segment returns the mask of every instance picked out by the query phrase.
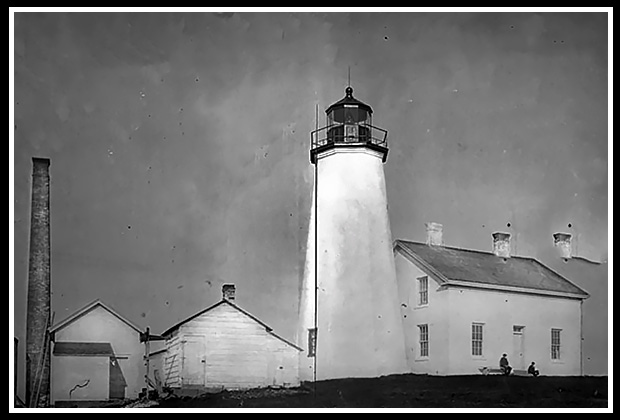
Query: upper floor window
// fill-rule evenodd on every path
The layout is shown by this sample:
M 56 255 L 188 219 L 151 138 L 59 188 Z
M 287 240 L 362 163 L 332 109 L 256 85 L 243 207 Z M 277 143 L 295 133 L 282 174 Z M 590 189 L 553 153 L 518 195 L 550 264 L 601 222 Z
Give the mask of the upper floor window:
M 429 277 L 426 276 L 418 278 L 418 285 L 419 295 L 418 304 L 421 305 L 427 305 L 428 303 L 428 278 Z

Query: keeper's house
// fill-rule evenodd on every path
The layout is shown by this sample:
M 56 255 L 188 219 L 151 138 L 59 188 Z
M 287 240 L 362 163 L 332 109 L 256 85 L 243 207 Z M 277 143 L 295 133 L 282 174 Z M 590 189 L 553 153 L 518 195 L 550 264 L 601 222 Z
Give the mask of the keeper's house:
M 582 302 L 589 296 L 587 292 L 535 259 L 510 255 L 510 234 L 498 232 L 493 234 L 493 253 L 444 246 L 442 238 L 442 225 L 428 222 L 426 243 L 396 240 L 394 246 L 401 312 L 405 329 L 407 360 L 410 372 L 445 375 L 478 373 L 484 367 L 497 368 L 500 357 L 505 352 L 516 373 L 524 373 L 531 362 L 535 361 L 542 375 L 582 375 Z

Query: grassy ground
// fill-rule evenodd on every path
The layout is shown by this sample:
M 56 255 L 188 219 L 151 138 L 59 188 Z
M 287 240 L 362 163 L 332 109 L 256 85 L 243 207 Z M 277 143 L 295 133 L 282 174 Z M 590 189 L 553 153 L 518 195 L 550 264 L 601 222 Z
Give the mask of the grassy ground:
M 215 393 L 183 398 L 172 397 L 161 400 L 155 407 L 189 408 L 194 407 L 255 407 L 278 408 L 300 407 L 305 408 L 317 407 L 402 408 L 427 407 L 438 408 L 457 407 L 461 408 L 514 407 L 543 407 L 556 408 L 597 407 L 604 408 L 608 407 L 607 392 L 607 377 L 508 377 L 491 375 L 487 376 L 454 376 L 444 377 L 407 374 L 365 379 L 346 379 L 316 382 L 316 394 L 312 384 L 294 389 L 282 390 L 268 389 Z

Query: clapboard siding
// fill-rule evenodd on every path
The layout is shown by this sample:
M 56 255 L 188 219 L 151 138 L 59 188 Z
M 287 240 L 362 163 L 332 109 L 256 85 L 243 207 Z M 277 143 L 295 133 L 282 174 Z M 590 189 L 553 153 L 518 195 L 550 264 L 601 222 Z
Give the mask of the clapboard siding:
M 184 354 L 184 343 L 190 336 L 192 341 L 204 339 L 204 349 L 205 387 L 224 387 L 229 389 L 268 386 L 295 386 L 299 384 L 298 371 L 298 349 L 271 334 L 266 327 L 231 304 L 222 303 L 179 326 L 168 338 L 166 344 L 167 351 L 164 361 L 164 376 L 166 385 L 172 387 L 183 387 L 186 383 L 183 377 L 188 365 L 184 366 L 185 360 L 191 358 L 195 361 L 196 355 Z
M 181 383 L 180 372 L 180 363 L 181 358 L 180 349 L 180 342 L 177 331 L 172 334 L 172 335 L 166 342 L 166 350 L 164 358 L 164 362 L 163 381 L 166 386 L 173 388 L 179 387 Z

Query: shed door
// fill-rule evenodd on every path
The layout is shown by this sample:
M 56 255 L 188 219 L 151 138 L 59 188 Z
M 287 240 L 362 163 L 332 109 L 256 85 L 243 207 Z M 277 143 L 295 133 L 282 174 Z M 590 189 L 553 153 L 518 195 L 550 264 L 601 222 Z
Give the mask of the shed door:
M 190 336 L 185 336 L 185 339 L 183 343 L 183 384 L 188 385 L 205 386 L 205 380 L 206 354 L 205 349 L 205 337 L 201 335 L 192 335 Z

